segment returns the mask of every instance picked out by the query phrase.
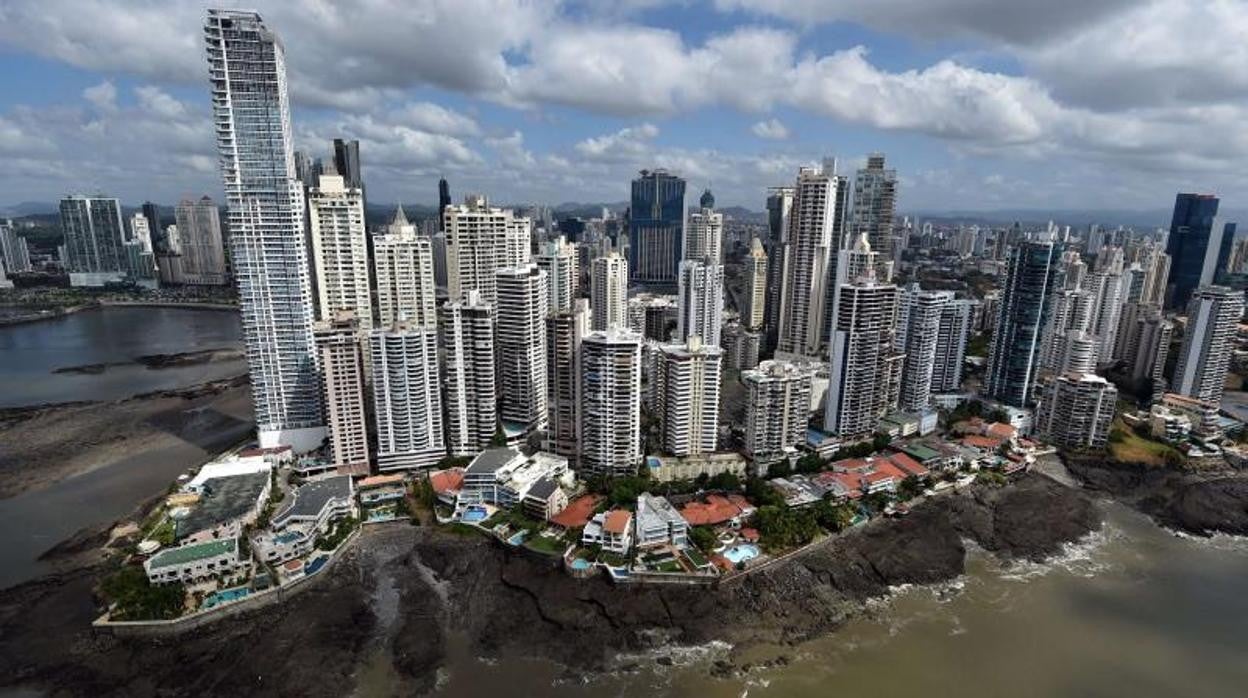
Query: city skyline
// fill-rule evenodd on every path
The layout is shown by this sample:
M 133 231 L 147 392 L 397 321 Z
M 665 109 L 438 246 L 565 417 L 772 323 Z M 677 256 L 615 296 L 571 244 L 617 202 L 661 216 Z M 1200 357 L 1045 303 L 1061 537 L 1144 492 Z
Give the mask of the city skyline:
M 894 3 L 885 10 L 850 2 L 833 9 L 706 0 L 666 6 L 633 2 L 608 10 L 603 4 L 431 3 L 423 14 L 383 3 L 353 11 L 350 23 L 304 11 L 296 4 L 258 3 L 260 12 L 289 45 L 295 146 L 330 158 L 332 138 L 357 138 L 371 200 L 432 204 L 442 175 L 460 191 L 489 191 L 500 203 L 626 200 L 626 179 L 642 167 L 668 167 L 696 190 L 712 185 L 721 205 L 761 209 L 767 186 L 784 184 L 795 168 L 832 153 L 852 172 L 874 151 L 888 152 L 900 179 L 898 209 L 1095 208 L 1162 209 L 1173 191 L 1233 192 L 1245 182 L 1233 165 L 1242 154 L 1242 86 L 1234 51 L 1213 52 L 1214 45 L 1238 46 L 1234 32 L 1248 21 L 1248 10 L 1228 3 L 1182 3 L 1174 0 L 1051 7 L 1041 17 L 1023 3 Z M 58 5 L 7 5 L 0 45 L 6 46 L 6 97 L 0 100 L 0 143 L 16 175 L 6 203 L 55 200 L 72 191 L 104 190 L 126 202 L 178 200 L 187 195 L 220 197 L 200 63 L 194 60 L 201 5 L 141 5 L 124 2 Z M 1187 51 L 1177 29 L 1194 23 L 1227 35 Z M 570 73 L 572 51 L 591 52 L 616 71 Z M 643 47 L 664 64 L 663 77 L 629 62 L 629 47 Z M 1132 79 L 1162 65 L 1184 78 L 1169 81 Z M 1108 38 L 1135 27 L 1138 42 L 1129 53 Z M 410 41 L 410 52 L 383 49 L 401 35 L 438 41 Z M 450 35 L 460 54 L 436 49 Z M 345 80 L 344 64 L 364 65 Z M 742 53 L 767 60 L 734 61 Z

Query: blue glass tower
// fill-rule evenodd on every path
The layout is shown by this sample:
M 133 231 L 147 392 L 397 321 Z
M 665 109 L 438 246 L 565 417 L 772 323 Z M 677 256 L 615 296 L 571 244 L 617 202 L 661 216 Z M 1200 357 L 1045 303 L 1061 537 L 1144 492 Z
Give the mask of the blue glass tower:
M 1176 197 L 1166 251 L 1172 259 L 1167 284 L 1166 307 L 1174 310 L 1185 307 L 1193 292 L 1199 285 L 1213 283 L 1213 272 L 1222 247 L 1221 240 L 1215 240 L 1215 221 L 1220 200 L 1215 196 L 1206 194 L 1179 193 Z M 1216 234 L 1221 237 L 1223 231 L 1217 229 Z
M 683 255 L 683 235 L 685 180 L 663 170 L 643 170 L 632 183 L 629 225 L 629 266 L 632 280 L 644 283 L 676 283 L 677 269 Z
M 1061 246 L 1050 242 L 1026 241 L 1010 250 L 1007 266 L 1007 275 L 989 353 L 989 365 L 984 387 L 987 395 L 1005 404 L 1021 408 L 1028 404 L 1036 372 L 1038 347 L 1050 306 L 1049 302 L 1062 252 Z

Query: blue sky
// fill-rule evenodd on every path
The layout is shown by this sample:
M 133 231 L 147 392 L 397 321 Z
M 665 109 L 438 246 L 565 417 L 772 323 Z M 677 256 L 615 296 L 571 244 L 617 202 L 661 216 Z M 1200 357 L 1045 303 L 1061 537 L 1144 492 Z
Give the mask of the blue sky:
M 297 145 L 321 153 L 335 136 L 359 138 L 371 200 L 432 203 L 439 175 L 450 179 L 454 196 L 477 190 L 505 202 L 621 201 L 631 175 L 642 167 L 666 166 L 688 177 L 692 190 L 710 184 L 722 204 L 762 209 L 766 187 L 791 182 L 797 167 L 833 154 L 849 172 L 871 151 L 882 151 L 901 176 L 901 210 L 1028 208 L 1165 209 L 1177 190 L 1212 191 L 1239 207 L 1248 132 L 1248 5 L 1230 0 L 720 0 L 417 0 L 256 0 L 255 5 L 286 43 Z M 130 203 L 219 193 L 200 34 L 205 5 L 174 0 L 6 0 L 0 4 L 0 155 L 6 163 L 0 206 L 83 191 L 106 191 Z

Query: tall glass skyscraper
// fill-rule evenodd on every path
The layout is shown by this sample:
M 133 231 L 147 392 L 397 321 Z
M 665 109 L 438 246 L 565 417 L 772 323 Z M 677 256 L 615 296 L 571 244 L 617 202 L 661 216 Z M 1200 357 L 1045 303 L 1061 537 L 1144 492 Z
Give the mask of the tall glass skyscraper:
M 1207 194 L 1179 193 L 1176 197 L 1166 252 L 1172 259 L 1167 283 L 1166 306 L 1172 309 L 1185 308 L 1194 290 L 1200 286 L 1213 283 L 1219 260 L 1225 231 L 1217 217 L 1219 200 L 1216 196 Z M 1234 228 L 1232 224 L 1230 237 L 1234 238 Z M 1224 268 L 1226 259 L 1222 257 L 1221 262 Z M 1229 255 L 1229 244 L 1226 249 Z
M 212 90 L 213 113 L 225 193 L 242 320 L 243 337 L 249 365 L 257 428 L 262 448 L 289 444 L 299 453 L 317 448 L 325 438 L 318 364 L 313 335 L 313 301 L 304 233 L 303 185 L 296 178 L 283 46 L 256 12 L 209 9 L 204 29 Z
M 685 180 L 664 170 L 644 170 L 632 181 L 629 226 L 629 267 L 633 280 L 648 283 L 675 283 L 677 279 L 677 268 L 683 257 L 683 235 Z
M 125 274 L 127 264 L 123 244 L 126 238 L 125 229 L 118 200 L 110 197 L 73 195 L 60 201 L 60 218 L 67 258 L 66 263 L 72 286 L 102 286 L 107 283 L 120 281 Z
M 1030 400 L 1031 389 L 1035 378 L 1041 333 L 1047 321 L 1049 302 L 1061 256 L 1061 247 L 1051 242 L 1026 241 L 1013 248 L 1008 259 L 1006 279 L 989 352 L 988 370 L 984 386 L 986 394 L 1008 405 L 1024 408 Z

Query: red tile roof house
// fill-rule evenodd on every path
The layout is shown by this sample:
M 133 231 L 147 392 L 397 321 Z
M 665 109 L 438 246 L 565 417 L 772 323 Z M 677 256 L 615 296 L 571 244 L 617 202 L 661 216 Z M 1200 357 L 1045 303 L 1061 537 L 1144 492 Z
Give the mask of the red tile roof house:
M 907 475 L 922 478 L 928 477 L 930 473 L 929 469 L 907 454 L 899 452 L 890 455 L 889 458 L 892 464 L 904 471 Z
M 705 501 L 693 501 L 686 504 L 681 508 L 680 514 L 692 526 L 715 525 L 732 522 L 739 523 L 754 513 L 755 509 L 742 495 L 733 494 L 726 496 L 716 494 L 706 495 Z

